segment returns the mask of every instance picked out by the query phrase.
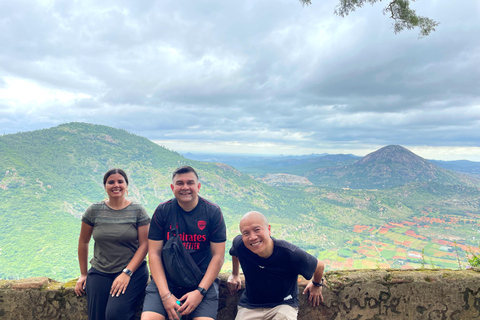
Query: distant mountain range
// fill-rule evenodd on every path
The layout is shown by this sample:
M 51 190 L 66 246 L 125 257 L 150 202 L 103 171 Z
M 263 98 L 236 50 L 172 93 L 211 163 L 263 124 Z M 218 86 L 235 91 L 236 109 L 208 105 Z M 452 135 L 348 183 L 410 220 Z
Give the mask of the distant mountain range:
M 194 160 L 212 162 L 220 162 L 225 163 L 243 172 L 251 174 L 280 173 L 297 174 L 302 175 L 309 171 L 319 168 L 350 164 L 361 158 L 350 154 L 346 155 L 341 154 L 337 155 L 323 154 L 316 154 L 293 156 L 269 156 L 247 155 L 215 154 L 199 154 L 185 153 L 184 157 Z
M 266 157 L 245 156 L 199 155 L 188 154 L 184 155 L 202 161 L 222 161 L 233 166 L 243 172 L 248 173 L 273 185 L 282 185 L 281 181 L 275 180 L 273 174 L 278 174 L 279 179 L 285 180 L 285 174 L 302 176 L 308 179 L 308 184 L 327 187 L 361 189 L 382 189 L 400 186 L 414 182 L 436 182 L 450 184 L 457 184 L 473 186 L 478 185 L 480 177 L 480 163 L 468 161 L 429 161 L 416 155 L 402 146 L 392 145 L 382 148 L 363 157 L 342 154 L 336 155 L 323 154 L 319 155 Z M 298 179 L 299 184 L 305 184 L 304 180 Z M 292 185 L 288 181 L 285 185 Z
M 477 177 L 480 177 L 480 162 L 476 162 L 465 160 L 446 161 L 434 160 L 429 160 L 429 161 L 438 166 L 447 169 L 455 171 L 469 174 L 473 175 Z
M 186 164 L 194 166 L 198 170 L 202 184 L 200 195 L 219 204 L 224 213 L 230 240 L 238 233 L 238 221 L 246 211 L 255 210 L 265 213 L 272 226 L 273 235 L 293 242 L 317 256 L 349 246 L 351 241 L 361 244 L 372 236 L 354 233 L 355 225 L 362 224 L 377 228 L 393 221 L 417 221 L 426 215 L 437 218 L 454 216 L 466 221 L 465 227 L 480 214 L 479 183 L 475 178 L 440 168 L 399 146 L 388 146 L 363 158 L 350 155 L 314 155 L 302 157 L 264 158 L 249 163 L 243 159 L 229 159 L 230 163 L 198 161 L 189 159 L 139 136 L 114 128 L 83 123 L 68 123 L 53 128 L 0 136 L 0 278 L 47 276 L 61 281 L 78 276 L 76 252 L 81 215 L 88 205 L 106 198 L 101 181 L 105 171 L 114 167 L 122 167 L 130 175 L 129 198 L 142 203 L 151 214 L 158 203 L 172 197 L 170 188 L 171 174 L 176 167 Z M 472 243 L 477 229 L 456 228 L 448 230 L 438 226 L 429 230 L 428 239 L 454 237 L 461 243 Z M 284 173 L 282 183 L 274 186 L 277 173 Z M 399 266 L 394 258 L 389 266 Z M 237 167 L 232 167 L 232 161 L 237 161 Z M 228 254 L 225 269 L 229 269 Z M 268 173 L 271 180 L 263 180 Z
M 382 148 L 374 152 L 367 155 L 361 159 L 350 165 L 332 168 L 321 168 L 307 173 L 306 177 L 315 184 L 324 186 L 341 188 L 344 187 L 356 189 L 382 189 L 400 186 L 415 182 L 433 182 L 449 184 L 474 186 L 479 184 L 479 180 L 467 175 L 456 172 L 439 167 L 420 157 L 403 147 L 395 145 L 391 145 Z

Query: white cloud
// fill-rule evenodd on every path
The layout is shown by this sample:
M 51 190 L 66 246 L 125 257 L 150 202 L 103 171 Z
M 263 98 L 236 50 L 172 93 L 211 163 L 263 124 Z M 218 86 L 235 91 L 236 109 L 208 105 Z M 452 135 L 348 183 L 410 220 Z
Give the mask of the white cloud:
M 475 40 L 480 32 L 479 7 L 475 2 L 456 3 L 431 1 L 412 2 L 417 13 L 431 17 L 441 22 L 436 32 L 418 41 L 416 30 L 394 35 L 388 15 L 382 15 L 383 3 L 363 7 L 344 18 L 332 14 L 338 0 L 316 1 L 306 8 L 295 0 L 197 1 L 90 1 L 72 2 L 19 0 L 0 2 L 0 124 L 4 133 L 39 129 L 71 121 L 81 121 L 119 127 L 154 140 L 174 141 L 177 148 L 199 144 L 204 148 L 216 149 L 220 145 L 229 149 L 267 151 L 291 150 L 300 153 L 355 153 L 347 150 L 372 151 L 390 143 L 412 147 L 430 146 L 442 156 L 449 157 L 452 151 L 473 160 L 478 152 L 480 133 L 480 42 Z
M 90 96 L 85 94 L 71 92 L 54 88 L 45 87 L 29 80 L 16 78 L 7 77 L 2 79 L 5 84 L 3 88 L 0 89 L 0 104 L 3 110 L 13 114 L 20 113 L 33 113 L 46 112 L 50 106 L 56 106 L 60 105 L 64 106 L 68 106 L 82 99 L 90 98 Z

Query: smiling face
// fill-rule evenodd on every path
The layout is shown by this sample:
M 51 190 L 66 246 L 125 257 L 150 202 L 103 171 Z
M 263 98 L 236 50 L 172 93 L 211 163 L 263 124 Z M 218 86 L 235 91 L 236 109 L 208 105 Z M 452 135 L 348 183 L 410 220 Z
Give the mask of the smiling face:
M 125 193 L 127 189 L 127 184 L 124 177 L 120 174 L 118 173 L 114 173 L 107 177 L 104 187 L 109 197 L 109 199 L 115 198 L 119 198 L 124 197 Z
M 174 177 L 171 186 L 173 193 L 179 204 L 184 210 L 188 211 L 193 210 L 198 202 L 198 195 L 201 185 L 198 181 L 196 175 L 192 172 L 186 172 L 188 173 L 176 174 Z
M 243 242 L 248 249 L 259 256 L 263 258 L 268 258 L 272 254 L 274 245 L 273 241 L 270 237 L 271 233 L 270 226 L 265 218 L 261 213 L 255 212 L 249 212 L 244 216 L 240 222 L 240 230 L 242 237 Z

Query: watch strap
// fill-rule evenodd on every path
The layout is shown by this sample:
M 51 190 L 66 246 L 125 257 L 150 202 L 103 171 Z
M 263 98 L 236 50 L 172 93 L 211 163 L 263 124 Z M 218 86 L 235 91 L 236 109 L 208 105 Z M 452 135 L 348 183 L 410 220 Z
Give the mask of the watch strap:
M 207 290 L 201 287 L 197 287 L 196 291 L 197 290 L 203 295 L 201 296 L 205 296 L 207 294 Z
M 126 274 L 131 277 L 133 274 L 133 273 L 130 269 L 126 268 L 121 272 L 127 273 Z
M 320 282 L 317 282 L 313 281 L 313 278 L 312 280 L 312 284 L 316 287 L 322 287 L 324 282 L 324 281 L 323 277 Z

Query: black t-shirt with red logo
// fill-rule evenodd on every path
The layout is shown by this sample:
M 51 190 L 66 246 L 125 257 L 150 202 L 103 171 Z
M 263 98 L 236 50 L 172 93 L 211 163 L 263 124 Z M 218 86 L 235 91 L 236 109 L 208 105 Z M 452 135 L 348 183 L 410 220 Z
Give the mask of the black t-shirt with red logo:
M 173 215 L 177 215 L 177 231 L 184 245 L 202 272 L 205 273 L 212 257 L 210 249 L 210 242 L 219 243 L 226 241 L 226 227 L 221 210 L 217 205 L 199 196 L 198 204 L 192 211 L 188 212 L 184 211 L 178 204 L 175 198 L 162 203 L 157 207 L 151 221 L 148 237 L 149 240 L 159 241 L 164 240 L 165 243 L 169 238 L 172 222 L 175 219 Z
M 240 306 L 251 309 L 260 308 L 273 308 L 284 303 L 295 307 L 299 307 L 298 290 L 298 275 L 302 275 L 306 279 L 311 279 L 316 269 L 318 261 L 316 258 L 302 249 L 284 240 L 278 240 L 272 237 L 274 248 L 272 254 L 267 258 L 263 258 L 254 253 L 246 247 L 240 234 L 234 238 L 232 246 L 230 250 L 230 255 L 238 257 L 241 266 L 245 277 L 245 284 L 246 290 L 242 293 L 239 303 Z

